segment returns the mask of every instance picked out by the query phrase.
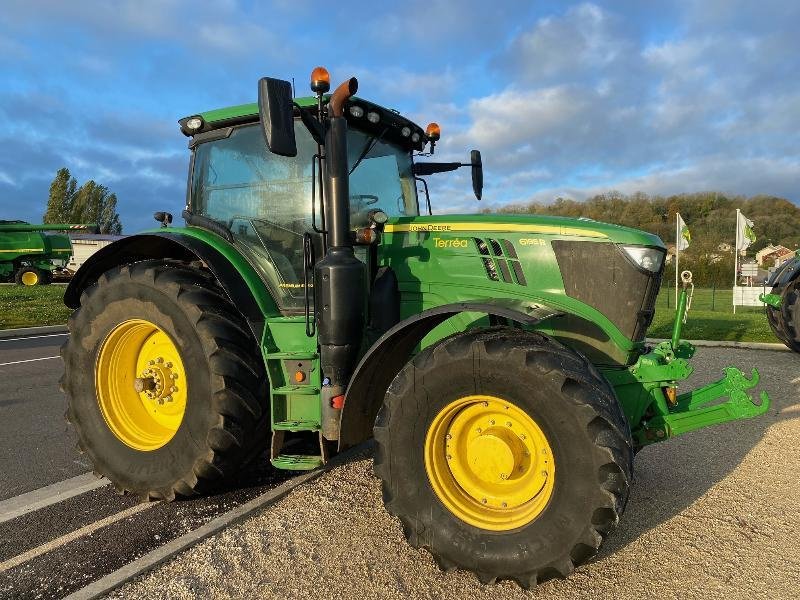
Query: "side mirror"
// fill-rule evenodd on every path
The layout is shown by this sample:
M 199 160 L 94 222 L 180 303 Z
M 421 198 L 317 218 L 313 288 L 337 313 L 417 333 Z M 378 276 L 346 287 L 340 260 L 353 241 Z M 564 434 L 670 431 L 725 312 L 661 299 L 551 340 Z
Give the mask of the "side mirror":
M 168 227 L 172 223 L 173 219 L 172 213 L 167 212 L 159 211 L 154 213 L 153 217 L 157 222 L 161 223 L 161 227 Z
M 297 155 L 294 125 L 292 90 L 291 84 L 287 81 L 266 77 L 259 80 L 258 91 L 258 104 L 263 133 L 268 147 L 271 152 L 283 156 L 292 157 Z
M 483 182 L 482 157 L 480 151 L 473 149 L 471 152 L 471 165 L 473 190 L 477 199 L 481 200 L 482 196 Z

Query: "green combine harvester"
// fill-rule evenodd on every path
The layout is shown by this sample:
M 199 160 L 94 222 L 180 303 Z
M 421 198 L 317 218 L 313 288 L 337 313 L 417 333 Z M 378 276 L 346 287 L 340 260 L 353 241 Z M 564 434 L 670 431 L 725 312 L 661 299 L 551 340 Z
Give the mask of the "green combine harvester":
M 753 400 L 748 392 L 760 379 L 729 366 L 718 383 L 679 393 L 678 388 L 692 372 L 693 346 L 680 339 L 691 276 L 686 274 L 671 340 L 650 347 L 645 340 L 660 286 L 666 249 L 657 235 L 590 220 L 533 216 L 420 214 L 430 203 L 423 176 L 469 167 L 477 197 L 483 193 L 481 153 L 473 151 L 469 163 L 428 161 L 441 134 L 436 123 L 424 129 L 395 112 L 356 96 L 357 80 L 350 78 L 329 95 L 328 72 L 318 67 L 312 74 L 312 98 L 294 98 L 288 81 L 260 79 L 258 103 L 195 114 L 179 122 L 192 150 L 184 228 L 170 228 L 171 214 L 155 213 L 162 227 L 113 243 L 94 254 L 76 274 L 66 292 L 71 336 L 62 350 L 69 418 L 96 473 L 108 477 L 119 491 L 166 501 L 210 492 L 242 465 L 266 451 L 276 469 L 310 470 L 326 463 L 332 455 L 374 437 L 377 443 L 375 465 L 388 511 L 400 519 L 410 544 L 428 549 L 443 569 L 468 569 L 485 582 L 512 578 L 525 588 L 552 577 L 563 577 L 594 555 L 622 516 L 633 479 L 633 455 L 644 446 L 708 426 L 763 414 L 770 404 L 766 393 Z
M 778 339 L 793 351 L 800 353 L 800 250 L 798 250 L 795 257 L 782 264 L 772 275 L 766 286 L 771 288 L 769 293 L 760 295 L 761 301 L 765 303 L 766 315 L 771 328 Z
M 51 284 L 53 271 L 57 269 L 63 269 L 72 255 L 71 239 L 65 234 L 49 234 L 43 232 L 60 231 L 89 230 L 97 229 L 95 224 L 47 224 L 35 225 L 22 221 L 0 221 L 0 280 L 15 282 L 20 285 L 31 286 Z

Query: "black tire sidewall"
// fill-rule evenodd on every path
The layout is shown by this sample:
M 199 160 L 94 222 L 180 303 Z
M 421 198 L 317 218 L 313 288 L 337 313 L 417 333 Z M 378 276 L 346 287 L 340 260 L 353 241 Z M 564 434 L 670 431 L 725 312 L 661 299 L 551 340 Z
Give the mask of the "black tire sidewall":
M 70 369 L 70 377 L 75 379 L 72 386 L 71 418 L 79 423 L 78 429 L 83 447 L 100 472 L 115 474 L 115 483 L 129 489 L 171 489 L 174 482 L 192 471 L 195 461 L 208 455 L 210 451 L 206 440 L 208 432 L 218 417 L 211 409 L 211 392 L 208 359 L 192 322 L 176 300 L 164 291 L 147 284 L 146 280 L 132 280 L 120 276 L 103 285 L 87 305 L 82 306 L 70 343 L 80 343 L 82 351 L 73 354 L 79 363 Z M 95 375 L 98 354 L 108 334 L 119 324 L 130 319 L 144 319 L 161 328 L 171 339 L 179 350 L 185 370 L 189 393 L 183 419 L 173 438 L 162 447 L 151 451 L 140 451 L 127 446 L 110 430 L 102 414 L 96 394 Z
M 596 414 L 579 410 L 561 391 L 563 377 L 558 373 L 533 375 L 523 358 L 502 363 L 482 355 L 480 359 L 480 378 L 473 378 L 474 358 L 469 357 L 448 362 L 446 374 L 416 378 L 413 384 L 413 398 L 405 398 L 386 424 L 390 432 L 388 453 L 392 480 L 404 482 L 401 491 L 403 505 L 419 507 L 417 511 L 408 511 L 424 546 L 433 547 L 437 554 L 470 570 L 492 572 L 502 576 L 543 569 L 555 558 L 565 556 L 580 540 L 599 503 L 608 503 L 608 498 L 598 494 L 598 469 L 605 463 L 596 459 L 597 447 L 587 426 Z M 474 527 L 460 520 L 447 510 L 433 491 L 426 472 L 424 461 L 425 438 L 430 424 L 442 408 L 456 399 L 473 394 L 486 394 L 510 401 L 531 416 L 546 436 L 554 455 L 556 480 L 552 496 L 544 512 L 532 522 L 516 530 L 495 532 Z

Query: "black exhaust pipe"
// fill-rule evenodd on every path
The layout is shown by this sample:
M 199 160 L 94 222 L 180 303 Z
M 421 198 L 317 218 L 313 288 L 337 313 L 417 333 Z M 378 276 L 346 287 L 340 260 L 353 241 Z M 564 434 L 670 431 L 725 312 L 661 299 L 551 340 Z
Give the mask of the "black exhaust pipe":
M 347 150 L 347 123 L 343 113 L 345 101 L 357 91 L 357 80 L 353 78 L 336 88 L 328 104 L 328 125 L 325 138 L 325 200 L 326 228 L 328 232 L 328 250 L 324 258 L 317 263 L 314 270 L 314 286 L 315 308 L 323 383 L 322 395 L 322 432 L 326 439 L 337 440 L 342 403 L 342 398 L 357 360 L 363 335 L 365 317 L 366 283 L 365 265 L 354 257 L 350 228 L 349 173 Z

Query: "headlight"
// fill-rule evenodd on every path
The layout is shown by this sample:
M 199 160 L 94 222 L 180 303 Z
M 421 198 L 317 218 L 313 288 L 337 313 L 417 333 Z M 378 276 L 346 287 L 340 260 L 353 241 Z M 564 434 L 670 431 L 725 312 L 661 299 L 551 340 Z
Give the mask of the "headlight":
M 380 121 L 380 117 L 379 113 L 374 111 L 371 111 L 367 113 L 367 118 L 370 123 L 376 124 Z
M 660 272 L 664 259 L 665 253 L 663 249 L 640 246 L 620 246 L 627 255 L 636 265 L 645 270 L 655 273 Z
M 406 126 L 401 129 L 401 135 L 404 137 L 409 137 L 411 134 L 411 129 L 408 127 Z
M 364 113 L 364 109 L 360 106 L 356 105 L 350 105 L 349 110 L 350 114 L 354 117 L 359 118 L 363 117 Z
M 203 119 L 198 116 L 189 118 L 186 122 L 186 126 L 188 129 L 193 131 L 198 130 L 203 126 Z

